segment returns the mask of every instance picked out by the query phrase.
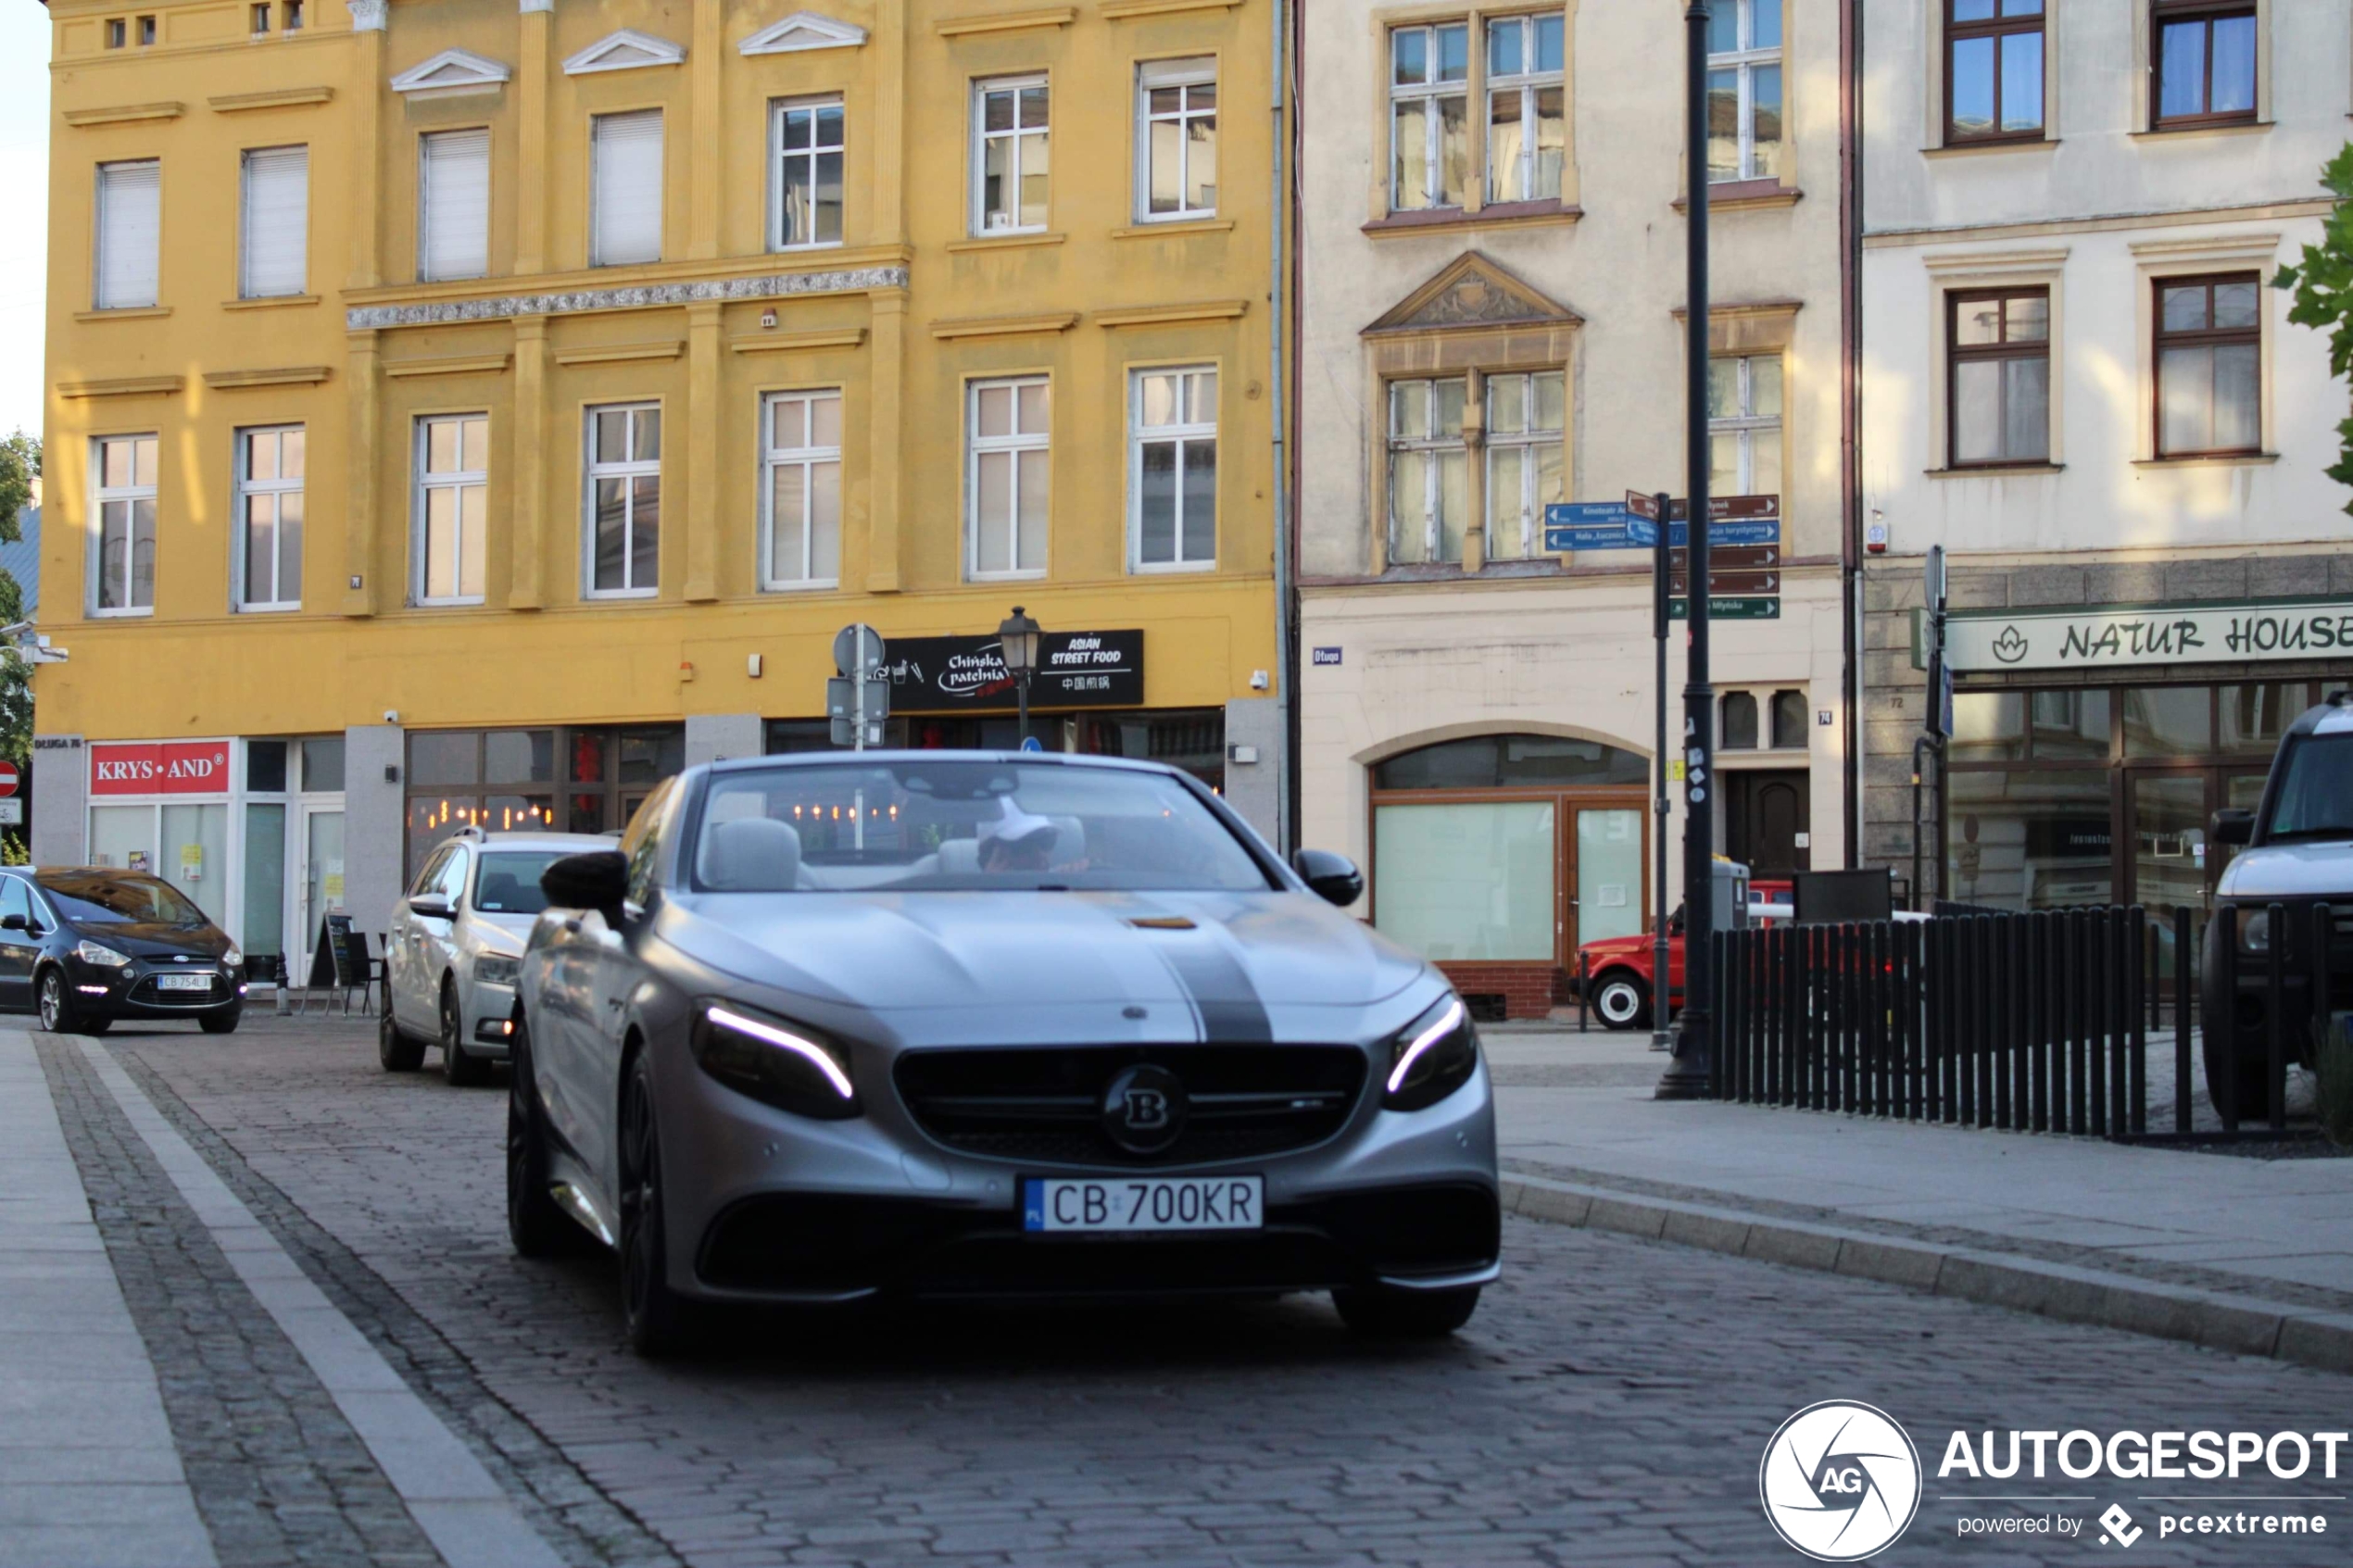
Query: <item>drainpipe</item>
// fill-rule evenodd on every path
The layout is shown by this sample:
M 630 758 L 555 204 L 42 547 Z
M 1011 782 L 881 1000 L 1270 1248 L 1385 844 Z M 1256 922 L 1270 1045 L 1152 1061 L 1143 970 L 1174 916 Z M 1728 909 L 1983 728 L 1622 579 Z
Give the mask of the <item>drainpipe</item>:
M 1291 214 L 1290 178 L 1291 143 L 1289 94 L 1290 0 L 1273 0 L 1270 20 L 1272 68 L 1270 119 L 1272 156 L 1269 320 L 1269 389 L 1273 455 L 1274 588 L 1277 638 L 1277 698 L 1282 734 L 1276 757 L 1277 797 L 1277 849 L 1287 857 L 1298 843 L 1299 815 L 1296 612 L 1291 495 L 1288 336 L 1292 329 L 1285 307 L 1292 259 L 1287 249 L 1287 232 Z

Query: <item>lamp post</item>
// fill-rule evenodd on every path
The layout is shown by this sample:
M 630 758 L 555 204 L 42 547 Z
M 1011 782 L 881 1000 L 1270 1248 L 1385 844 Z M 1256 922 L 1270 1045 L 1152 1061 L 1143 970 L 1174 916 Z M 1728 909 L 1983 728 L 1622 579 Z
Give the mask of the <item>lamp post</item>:
M 1017 689 L 1019 741 L 1026 742 L 1029 736 L 1028 702 L 1031 682 L 1036 669 L 1041 634 L 1040 625 L 1026 614 L 1023 607 L 1016 606 L 998 629 L 1000 655 L 1008 672 L 1013 676 Z

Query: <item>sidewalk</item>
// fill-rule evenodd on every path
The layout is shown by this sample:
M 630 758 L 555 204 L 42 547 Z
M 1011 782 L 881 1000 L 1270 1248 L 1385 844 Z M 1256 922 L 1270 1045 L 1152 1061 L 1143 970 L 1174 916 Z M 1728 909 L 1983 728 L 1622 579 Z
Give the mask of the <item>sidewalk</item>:
M 2353 1159 L 2257 1159 L 1728 1104 L 1655 1101 L 1651 1092 L 1666 1059 L 1648 1050 L 1648 1035 L 1512 1028 L 1484 1035 L 1498 1087 L 1500 1148 L 1507 1173 L 1536 1184 L 1521 1207 L 1569 1206 L 1600 1198 L 1633 1207 L 1601 1210 L 1649 1234 L 1707 1233 L 1748 1251 L 1810 1251 L 1835 1263 L 1837 1238 L 1897 1250 L 1878 1264 L 1910 1281 L 1959 1290 L 1968 1269 L 1944 1279 L 1944 1261 L 2002 1259 L 2016 1268 L 1998 1284 L 1998 1298 L 2016 1305 L 2023 1279 L 2070 1282 L 2074 1307 L 2045 1309 L 2139 1328 L 2157 1302 L 2231 1309 L 2226 1331 L 2208 1321 L 2176 1336 L 2281 1353 L 2276 1327 L 2267 1347 L 2259 1319 L 2342 1322 L 2344 1361 L 2353 1368 Z

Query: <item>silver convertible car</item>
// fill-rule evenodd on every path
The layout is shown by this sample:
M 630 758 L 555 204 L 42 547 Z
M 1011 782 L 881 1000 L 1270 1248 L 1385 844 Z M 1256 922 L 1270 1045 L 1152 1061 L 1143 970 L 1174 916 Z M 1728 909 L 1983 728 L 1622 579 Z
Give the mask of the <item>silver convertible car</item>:
M 700 1303 L 836 1303 L 873 1297 L 1076 1298 L 1330 1291 L 1348 1323 L 1368 1333 L 1440 1336 L 1460 1327 L 1500 1267 L 1498 1185 L 1491 1086 L 1466 1007 L 1438 972 L 1340 911 L 1363 885 L 1345 859 L 1305 850 L 1288 867 L 1209 789 L 1171 768 L 1109 759 L 931 751 L 758 759 L 690 768 L 646 801 L 618 847 L 552 863 L 519 984 L 507 1151 L 509 1221 L 517 1251 L 539 1256 L 592 1236 L 619 1252 L 628 1336 L 648 1354 L 679 1344 Z

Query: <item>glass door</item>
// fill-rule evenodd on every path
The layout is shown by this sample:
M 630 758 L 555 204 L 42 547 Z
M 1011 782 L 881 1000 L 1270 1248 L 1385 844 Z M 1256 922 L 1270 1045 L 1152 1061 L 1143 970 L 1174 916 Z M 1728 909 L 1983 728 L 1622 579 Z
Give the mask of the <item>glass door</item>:
M 299 944 L 304 958 L 300 972 L 307 976 L 325 915 L 346 912 L 344 839 L 345 812 L 340 801 L 331 806 L 306 803 L 303 809 L 302 841 L 303 855 L 302 902 Z
M 1564 950 L 1566 963 L 1573 969 L 1579 945 L 1602 938 L 1639 935 L 1644 929 L 1644 811 L 1635 808 L 1608 807 L 1577 809 L 1572 886 L 1576 888 Z

